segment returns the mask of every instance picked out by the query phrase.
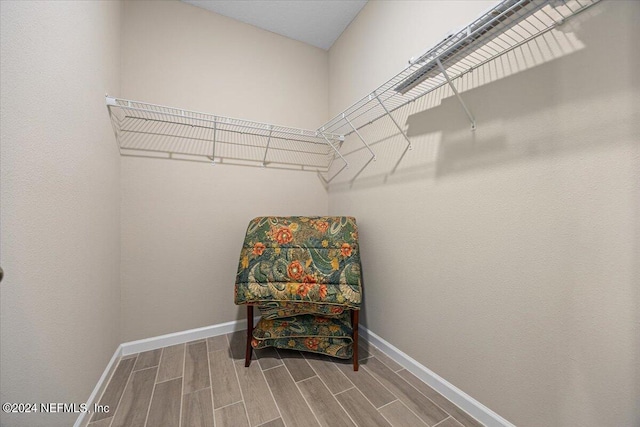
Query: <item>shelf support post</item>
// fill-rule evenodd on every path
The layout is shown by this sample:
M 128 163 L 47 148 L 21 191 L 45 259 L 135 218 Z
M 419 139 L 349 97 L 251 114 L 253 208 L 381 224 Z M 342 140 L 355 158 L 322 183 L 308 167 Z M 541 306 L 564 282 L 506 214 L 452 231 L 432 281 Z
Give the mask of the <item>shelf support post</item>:
M 447 81 L 448 85 L 450 86 L 461 105 L 464 111 L 471 123 L 471 130 L 475 132 L 476 126 L 476 122 L 474 117 L 471 113 L 449 76 L 438 57 L 436 57 L 436 62 L 441 72 Z
M 263 159 L 262 163 L 262 167 L 266 167 L 266 159 L 272 135 L 272 126 L 269 126 L 269 134 L 267 142 L 266 148 Z
M 211 158 L 212 162 L 212 166 L 215 166 L 215 161 L 216 141 L 216 136 L 217 128 L 216 123 L 216 119 L 214 116 L 213 131 L 213 137 L 212 152 L 212 156 Z
M 344 164 L 334 176 L 327 180 L 319 173 L 317 174 L 326 186 L 338 175 L 346 168 L 350 167 L 349 166 L 348 162 L 334 145 L 330 141 L 320 129 L 318 132 L 324 139 L 329 146 L 333 149 L 334 153 L 334 159 L 336 154 L 343 160 Z M 329 164 L 328 169 L 329 169 L 333 161 L 333 159 Z
M 386 113 L 390 118 L 399 131 L 406 141 L 407 142 L 407 146 L 409 150 L 412 150 L 412 144 L 408 137 L 400 126 L 397 122 L 393 117 L 387 108 L 381 100 L 376 92 L 374 90 L 373 94 Z
M 334 152 L 330 160 L 327 168 L 330 169 L 336 157 L 336 152 L 339 152 L 341 145 L 344 141 L 344 136 L 341 136 L 341 141 L 338 145 L 337 151 L 335 148 L 334 151 Z
M 401 134 L 407 142 L 407 145 L 402 153 L 400 157 L 392 169 L 391 174 L 395 173 L 395 172 L 401 161 L 404 157 L 408 151 L 413 149 L 411 142 L 408 137 L 393 117 L 374 90 L 373 94 L 382 107 L 386 113 L 390 118 L 397 128 Z
M 366 147 L 371 154 L 374 161 L 375 159 L 376 161 L 376 156 L 372 149 L 371 148 L 364 139 L 359 132 L 353 125 L 346 115 L 343 112 L 342 116 L 345 121 L 346 121 L 356 134 L 358 137 Z
M 319 131 L 319 134 L 324 138 L 327 143 L 340 158 L 344 161 L 345 165 L 345 167 L 348 167 L 348 162 L 342 155 L 338 150 L 329 140 L 324 134 L 322 131 Z
M 343 112 L 342 117 L 349 125 L 371 154 L 372 156 L 354 176 L 351 180 L 352 184 L 357 178 L 372 161 L 376 161 L 377 159 L 376 155 L 359 132 L 354 126 L 345 114 Z

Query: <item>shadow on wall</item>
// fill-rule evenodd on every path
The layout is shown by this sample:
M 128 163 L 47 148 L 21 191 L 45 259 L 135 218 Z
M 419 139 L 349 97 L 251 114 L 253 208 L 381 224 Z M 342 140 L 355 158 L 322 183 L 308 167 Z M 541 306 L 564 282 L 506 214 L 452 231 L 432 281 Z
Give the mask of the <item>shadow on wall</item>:
M 335 179 L 328 191 L 341 191 L 423 179 L 433 180 L 479 168 L 490 168 L 514 162 L 586 149 L 596 144 L 614 144 L 621 139 L 616 133 L 626 134 L 632 124 L 628 119 L 629 110 L 638 118 L 632 122 L 640 123 L 640 111 L 632 109 L 631 96 L 627 105 L 615 105 L 628 116 L 607 110 L 601 121 L 589 121 L 594 113 L 581 114 L 590 99 L 604 99 L 613 94 L 630 93 L 639 87 L 640 79 L 629 77 L 628 51 L 619 46 L 612 46 L 602 39 L 597 28 L 601 28 L 608 12 L 605 4 L 600 4 L 553 30 L 461 77 L 454 82 L 476 119 L 478 128 L 474 133 L 461 107 L 449 87 L 443 86 L 393 113 L 394 119 L 404 126 L 414 148 L 406 151 L 407 143 L 390 120 L 386 117 L 361 129 L 361 133 L 376 153 L 378 159 L 356 176 L 369 158 L 366 148 L 351 135 L 345 143 L 344 151 L 351 167 Z M 521 120 L 524 125 L 517 135 L 505 135 L 503 123 Z M 574 119 L 560 121 L 552 112 L 558 109 L 572 109 Z M 617 58 L 613 67 L 594 66 L 609 57 Z M 607 36 L 623 40 L 629 37 L 625 32 L 609 27 L 616 35 Z M 602 68 L 607 68 L 607 75 L 602 75 Z

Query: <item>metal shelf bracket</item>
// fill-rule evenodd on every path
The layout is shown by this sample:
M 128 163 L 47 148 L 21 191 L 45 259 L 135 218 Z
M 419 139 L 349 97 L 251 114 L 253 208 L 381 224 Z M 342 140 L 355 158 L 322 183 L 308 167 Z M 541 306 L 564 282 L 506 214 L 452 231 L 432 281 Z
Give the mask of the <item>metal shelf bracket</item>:
M 215 159 L 216 143 L 216 136 L 217 128 L 215 118 L 214 116 L 213 130 L 212 151 L 211 161 L 212 159 L 211 165 L 214 166 L 216 165 Z
M 334 153 L 333 157 L 329 164 L 329 166 L 327 169 L 327 173 L 330 168 L 332 164 L 336 154 L 343 160 L 344 164 L 334 176 L 327 180 L 319 173 L 317 174 L 323 182 L 327 185 L 337 176 L 345 169 L 349 168 L 349 163 L 335 146 L 331 142 L 326 136 L 321 129 L 318 132 L 324 139 L 329 146 L 333 149 Z
M 470 122 L 472 131 L 476 129 L 476 119 L 454 84 L 454 80 L 534 41 L 601 0 L 502 0 L 462 29 L 447 35 L 444 39 L 416 58 L 409 61 L 409 65 L 397 74 L 315 130 L 309 130 L 228 117 L 106 96 L 106 105 L 121 155 L 126 156 L 208 162 L 212 165 L 221 164 L 316 172 L 326 187 L 350 165 L 341 152 L 345 137 L 355 133 L 370 154 L 369 159 L 365 153 L 358 161 L 358 165 L 364 164 L 350 180 L 352 184 L 370 163 L 378 158 L 361 133 L 362 128 L 388 116 L 406 143 L 390 174 L 394 174 L 407 152 L 413 148 L 408 134 L 392 114 L 442 87 L 449 85 Z M 555 38 L 565 37 L 563 31 L 552 33 Z M 340 158 L 345 164 L 332 166 Z
M 407 145 L 403 151 L 400 157 L 392 169 L 391 174 L 395 173 L 396 170 L 402 160 L 406 154 L 408 150 L 412 150 L 413 148 L 411 142 L 406 134 L 393 117 L 387 108 L 381 100 L 375 91 L 370 96 L 372 96 L 376 98 L 378 102 L 392 121 L 406 141 Z
M 369 152 L 370 152 L 371 156 L 368 160 L 362 167 L 353 177 L 350 181 L 352 184 L 357 178 L 372 161 L 376 161 L 377 159 L 376 155 L 357 129 L 353 125 L 346 115 L 343 113 L 342 117 L 349 125 L 357 136 L 365 146 Z
M 393 117 L 387 108 L 381 100 L 375 91 L 371 94 L 378 102 L 392 121 L 408 144 L 408 149 L 412 151 L 412 144 L 408 137 L 404 131 Z
M 466 105 L 463 99 L 459 93 L 456 88 L 445 69 L 440 60 L 441 59 L 437 57 L 435 60 L 441 72 L 447 81 L 448 84 L 451 88 L 456 96 L 462 107 L 464 111 L 471 123 L 471 130 L 474 131 L 476 130 L 476 122 L 474 117 Z
M 273 130 L 273 126 L 269 126 L 269 133 L 268 137 L 265 151 L 262 163 L 262 167 L 266 167 L 266 160 L 270 144 Z

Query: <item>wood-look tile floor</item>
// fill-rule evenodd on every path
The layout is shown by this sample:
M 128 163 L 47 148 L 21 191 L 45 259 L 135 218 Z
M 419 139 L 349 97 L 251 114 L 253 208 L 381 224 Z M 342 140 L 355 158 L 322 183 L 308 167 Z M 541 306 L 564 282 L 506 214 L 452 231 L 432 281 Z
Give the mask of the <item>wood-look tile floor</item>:
M 167 347 L 124 357 L 119 363 L 100 400 L 100 404 L 110 406 L 110 412 L 93 414 L 89 427 L 234 427 L 385 426 L 476 427 L 482 425 L 373 346 L 361 341 L 359 372 L 353 372 L 351 361 L 343 361 L 315 354 L 269 348 L 256 351 L 250 367 L 244 368 L 244 353 L 245 331 Z

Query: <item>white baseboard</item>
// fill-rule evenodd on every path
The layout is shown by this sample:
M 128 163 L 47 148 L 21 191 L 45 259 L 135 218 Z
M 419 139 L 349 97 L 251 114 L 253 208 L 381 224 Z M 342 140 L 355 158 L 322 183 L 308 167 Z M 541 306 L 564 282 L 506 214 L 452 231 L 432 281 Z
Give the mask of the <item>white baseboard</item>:
M 120 344 L 116 350 L 91 394 L 86 402 L 88 406 L 92 407 L 94 403 L 98 403 L 98 398 L 101 396 L 119 361 L 123 356 L 156 349 L 200 339 L 216 336 L 247 329 L 247 324 L 246 319 L 244 319 L 173 333 Z M 81 413 L 72 427 L 83 427 L 89 422 L 91 413 Z M 258 321 L 260 317 L 254 317 L 254 324 Z
M 410 372 L 476 419 L 488 427 L 516 427 L 511 423 L 455 386 L 424 366 L 408 355 L 379 336 L 361 325 L 359 326 L 360 336 L 376 347 Z
M 379 349 L 421 380 L 433 388 L 473 417 L 488 427 L 515 427 L 514 425 L 461 390 L 421 364 L 411 357 L 379 336 L 360 325 L 360 336 Z M 118 347 L 87 401 L 88 406 L 93 405 L 104 390 L 120 358 L 124 356 L 200 339 L 221 335 L 241 330 L 245 330 L 247 326 L 246 320 L 237 320 L 224 323 L 123 343 Z M 89 418 L 87 414 L 82 413 L 76 421 L 73 427 L 83 427 Z M 260 318 L 255 316 L 254 324 Z
M 240 330 L 247 330 L 247 324 L 246 319 L 243 319 L 184 331 L 133 341 L 122 344 L 123 356 L 156 349 L 177 344 L 185 343 L 191 341 L 225 334 Z M 254 325 L 260 318 L 259 316 L 254 318 Z
M 102 395 L 106 386 L 117 366 L 117 363 L 122 356 L 122 345 L 119 345 L 113 355 L 89 397 L 86 403 L 90 408 L 94 403 L 98 403 L 97 398 Z M 92 413 L 87 412 L 85 413 L 81 413 L 72 427 L 80 427 L 89 423 Z

